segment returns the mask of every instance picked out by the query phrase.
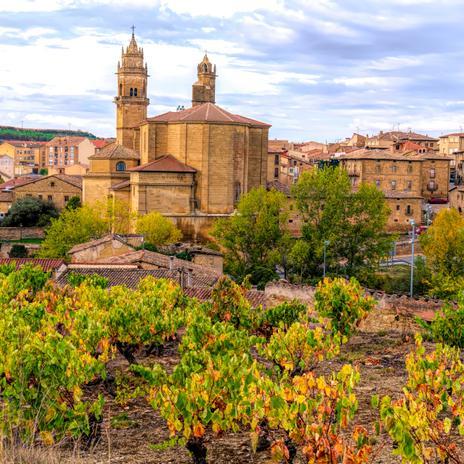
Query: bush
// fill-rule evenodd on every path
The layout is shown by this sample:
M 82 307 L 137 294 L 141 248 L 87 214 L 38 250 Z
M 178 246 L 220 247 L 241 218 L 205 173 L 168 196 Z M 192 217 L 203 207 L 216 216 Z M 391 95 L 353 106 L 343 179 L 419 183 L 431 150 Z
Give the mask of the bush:
M 52 218 L 57 218 L 59 214 L 55 206 L 50 202 L 45 202 L 39 198 L 31 197 L 23 197 L 14 202 L 1 224 L 1 226 L 8 227 L 35 227 L 33 226 L 43 227 L 47 226 L 50 222 Z
M 94 287 L 107 288 L 108 286 L 108 279 L 98 274 L 85 275 L 72 272 L 68 275 L 67 280 L 69 285 L 73 287 L 77 287 L 84 283 Z
M 260 324 L 259 324 L 262 329 L 284 328 L 285 329 L 289 327 L 303 315 L 307 309 L 305 305 L 295 300 L 289 302 L 285 302 L 272 308 L 265 310 L 261 316 Z
M 12 258 L 25 258 L 28 256 L 28 252 L 25 246 L 21 244 L 13 244 L 9 253 L 9 257 Z
M 137 233 L 144 235 L 146 242 L 155 246 L 167 245 L 179 241 L 182 237 L 181 231 L 176 227 L 172 221 L 157 212 L 152 212 L 138 218 L 137 223 Z
M 358 282 L 353 278 L 349 281 L 339 278 L 333 280 L 325 279 L 318 284 L 315 296 L 315 309 L 322 317 L 326 317 L 331 321 L 332 331 L 348 338 L 354 331 L 359 324 L 367 315 L 370 310 L 374 307 L 375 303 L 372 298 L 364 296 L 364 292 Z

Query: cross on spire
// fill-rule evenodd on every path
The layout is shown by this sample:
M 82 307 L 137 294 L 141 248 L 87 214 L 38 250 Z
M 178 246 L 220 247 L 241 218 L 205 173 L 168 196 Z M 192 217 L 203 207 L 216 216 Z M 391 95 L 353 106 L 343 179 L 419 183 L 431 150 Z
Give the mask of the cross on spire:
M 135 32 L 135 27 L 133 24 L 131 28 L 132 30 L 132 36 L 134 36 Z

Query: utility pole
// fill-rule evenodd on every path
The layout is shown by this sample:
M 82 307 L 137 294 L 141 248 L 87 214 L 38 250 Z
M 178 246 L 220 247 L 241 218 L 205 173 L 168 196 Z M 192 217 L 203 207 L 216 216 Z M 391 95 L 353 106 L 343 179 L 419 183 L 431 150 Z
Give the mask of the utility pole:
M 412 229 L 411 250 L 411 263 L 410 284 L 410 295 L 411 299 L 413 297 L 414 283 L 414 254 L 415 234 L 415 221 L 411 218 L 410 222 Z

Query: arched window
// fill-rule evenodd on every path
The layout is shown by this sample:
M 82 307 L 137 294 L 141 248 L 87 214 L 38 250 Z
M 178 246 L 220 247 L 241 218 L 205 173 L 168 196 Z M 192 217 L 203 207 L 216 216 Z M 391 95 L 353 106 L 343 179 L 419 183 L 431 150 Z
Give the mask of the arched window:
M 133 88 L 130 88 L 130 95 L 132 98 L 133 94 Z
M 134 88 L 134 96 L 137 97 L 137 88 Z
M 208 68 L 207 64 L 203 64 L 203 72 L 206 73 L 208 72 Z
M 123 89 L 122 83 L 120 83 L 119 88 L 119 96 L 122 96 L 122 87 Z
M 119 161 L 116 165 L 116 171 L 124 171 L 126 170 L 126 166 L 125 162 L 121 161 Z

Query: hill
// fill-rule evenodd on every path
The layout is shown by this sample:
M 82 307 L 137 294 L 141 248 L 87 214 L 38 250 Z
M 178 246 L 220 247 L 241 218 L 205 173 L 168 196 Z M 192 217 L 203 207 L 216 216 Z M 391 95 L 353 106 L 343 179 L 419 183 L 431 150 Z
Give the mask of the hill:
M 97 137 L 93 134 L 88 132 L 76 130 L 54 129 L 43 129 L 21 128 L 10 126 L 4 126 L 0 125 L 0 141 L 5 140 L 17 140 L 40 141 L 48 141 L 57 136 L 78 136 L 87 137 L 91 139 L 96 139 Z

